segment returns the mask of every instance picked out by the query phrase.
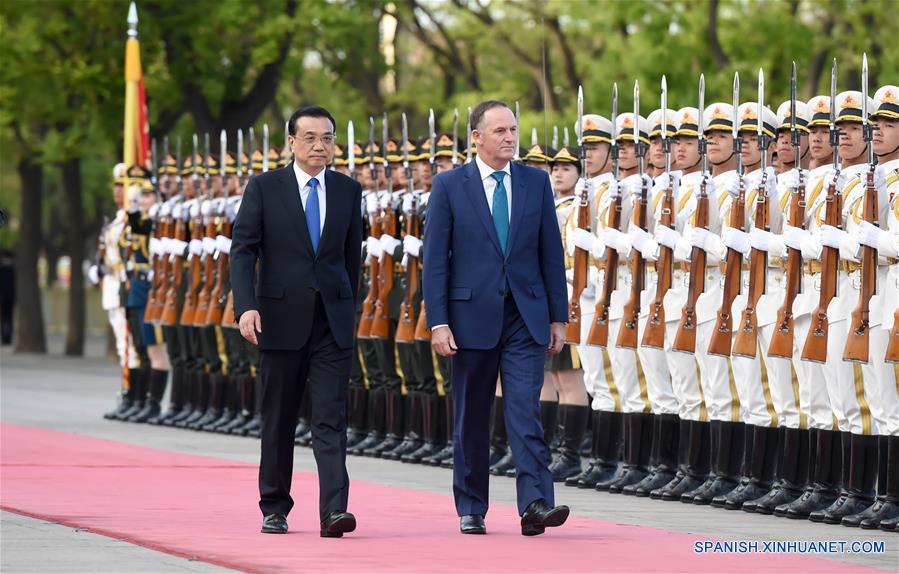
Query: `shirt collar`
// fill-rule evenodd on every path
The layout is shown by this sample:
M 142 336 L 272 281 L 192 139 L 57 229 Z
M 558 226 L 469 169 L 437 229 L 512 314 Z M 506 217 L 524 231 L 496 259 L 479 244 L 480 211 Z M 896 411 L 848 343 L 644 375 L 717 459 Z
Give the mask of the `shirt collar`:
M 315 176 L 311 176 L 299 167 L 295 160 L 292 164 L 298 184 L 299 189 L 302 193 L 311 179 L 315 178 L 318 182 L 318 188 L 324 190 L 325 168 L 319 171 Z
M 501 171 L 505 173 L 511 178 L 511 162 L 508 162 L 504 167 L 499 170 L 496 170 L 489 166 L 481 159 L 479 155 L 475 155 L 476 164 L 480 174 L 482 181 L 492 176 L 493 173 L 497 171 Z

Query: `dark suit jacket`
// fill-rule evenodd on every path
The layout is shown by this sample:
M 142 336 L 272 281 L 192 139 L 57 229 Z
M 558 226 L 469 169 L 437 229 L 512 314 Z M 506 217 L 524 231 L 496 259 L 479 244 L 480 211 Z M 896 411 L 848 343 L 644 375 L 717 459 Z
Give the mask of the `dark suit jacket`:
M 498 345 L 503 325 L 504 295 L 508 286 L 533 339 L 541 345 L 548 344 L 550 322 L 567 322 L 567 293 L 564 264 L 564 255 L 549 178 L 545 172 L 517 164 L 511 165 L 512 205 L 509 235 L 506 252 L 501 250 L 476 162 L 438 175 L 433 181 L 425 226 L 423 266 L 423 288 L 429 326 L 448 324 L 460 348 L 489 349 Z
M 342 348 L 352 348 L 354 336 L 354 310 L 357 294 L 361 255 L 362 230 L 360 185 L 345 175 L 329 170 L 325 173 L 326 217 L 316 256 L 313 251 L 293 164 L 253 177 L 247 186 L 233 227 L 230 263 L 235 315 L 238 319 L 247 310 L 259 310 L 263 330 L 258 339 L 260 350 L 298 350 L 306 344 L 312 325 L 316 293 L 320 294 L 331 330 L 337 344 Z

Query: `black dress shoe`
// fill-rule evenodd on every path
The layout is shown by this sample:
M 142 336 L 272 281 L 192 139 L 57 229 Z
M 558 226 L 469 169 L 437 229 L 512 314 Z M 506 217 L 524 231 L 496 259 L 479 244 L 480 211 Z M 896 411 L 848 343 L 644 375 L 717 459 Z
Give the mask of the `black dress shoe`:
M 523 536 L 531 536 L 543 534 L 546 527 L 557 527 L 563 525 L 567 519 L 570 513 L 569 507 L 563 505 L 551 508 L 543 498 L 530 503 L 521 517 L 521 531 Z
M 288 526 L 285 515 L 277 514 L 271 514 L 265 516 L 262 524 L 261 533 L 280 534 L 286 534 L 288 531 Z
M 353 532 L 356 528 L 356 519 L 352 513 L 335 511 L 330 514 L 321 524 L 320 536 L 325 537 L 340 538 L 345 533 Z
M 473 515 L 465 515 L 460 518 L 460 532 L 464 534 L 470 534 L 481 535 L 486 534 L 486 527 L 484 517 L 481 515 L 471 514 Z

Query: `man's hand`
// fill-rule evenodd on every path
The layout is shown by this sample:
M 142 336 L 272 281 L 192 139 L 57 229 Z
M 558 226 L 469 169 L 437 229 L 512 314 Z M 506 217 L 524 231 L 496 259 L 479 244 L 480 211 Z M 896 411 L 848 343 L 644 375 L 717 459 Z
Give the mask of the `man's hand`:
M 557 322 L 552 322 L 550 328 L 550 340 L 548 348 L 548 354 L 556 355 L 560 353 L 567 338 L 567 326 L 565 323 Z
M 431 336 L 432 347 L 439 355 L 445 357 L 449 357 L 455 355 L 458 349 L 451 330 L 448 326 L 441 326 L 432 331 Z
M 242 336 L 254 345 L 258 345 L 256 333 L 261 333 L 261 319 L 258 311 L 254 310 L 245 311 L 240 317 L 239 322 L 239 329 Z

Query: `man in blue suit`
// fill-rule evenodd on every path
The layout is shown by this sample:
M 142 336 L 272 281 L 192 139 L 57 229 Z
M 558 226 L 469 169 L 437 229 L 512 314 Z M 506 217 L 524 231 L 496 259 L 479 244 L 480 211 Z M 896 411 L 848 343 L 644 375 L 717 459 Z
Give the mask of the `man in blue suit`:
M 563 249 L 547 173 L 511 162 L 518 144 L 516 117 L 505 103 L 493 100 L 480 103 L 471 114 L 472 137 L 477 146 L 477 158 L 462 168 L 438 175 L 434 180 L 429 201 L 424 240 L 423 289 L 433 348 L 442 356 L 451 357 L 455 428 L 453 492 L 463 534 L 486 534 L 485 517 L 488 507 L 489 417 L 498 373 L 503 387 L 505 421 L 516 466 L 518 508 L 523 535 L 541 535 L 547 527 L 563 525 L 570 511 L 566 506 L 554 507 L 553 481 L 548 470 L 549 454 L 539 416 L 539 399 L 546 353 L 560 353 L 566 335 L 567 299 Z

